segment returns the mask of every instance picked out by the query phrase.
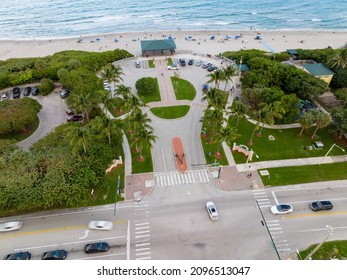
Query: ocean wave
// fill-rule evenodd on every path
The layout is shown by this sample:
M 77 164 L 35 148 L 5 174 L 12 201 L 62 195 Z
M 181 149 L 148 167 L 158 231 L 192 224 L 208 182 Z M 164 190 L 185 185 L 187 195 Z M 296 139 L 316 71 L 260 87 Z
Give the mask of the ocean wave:
M 288 22 L 303 22 L 304 20 L 296 18 L 291 19 L 285 20 Z
M 321 22 L 323 20 L 320 19 L 314 18 L 310 20 L 313 22 Z

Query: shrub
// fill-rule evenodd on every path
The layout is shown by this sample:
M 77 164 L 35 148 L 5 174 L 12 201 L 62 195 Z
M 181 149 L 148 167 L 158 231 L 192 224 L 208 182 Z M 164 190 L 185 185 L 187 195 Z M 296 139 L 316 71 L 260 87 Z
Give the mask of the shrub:
M 41 95 L 45 96 L 52 92 L 53 91 L 55 87 L 54 83 L 51 79 L 45 78 L 44 77 L 41 81 L 41 85 L 40 83 L 39 88 Z

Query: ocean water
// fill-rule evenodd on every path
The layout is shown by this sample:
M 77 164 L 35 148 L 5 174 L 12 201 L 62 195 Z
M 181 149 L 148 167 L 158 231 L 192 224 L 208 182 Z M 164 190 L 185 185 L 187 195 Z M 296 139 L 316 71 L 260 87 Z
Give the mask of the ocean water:
M 123 0 L 1 0 L 0 7 L 0 39 L 47 38 L 68 37 L 123 32 L 170 30 L 243 30 L 255 29 L 260 30 L 296 29 L 347 30 L 347 0 L 137 0 L 133 1 Z

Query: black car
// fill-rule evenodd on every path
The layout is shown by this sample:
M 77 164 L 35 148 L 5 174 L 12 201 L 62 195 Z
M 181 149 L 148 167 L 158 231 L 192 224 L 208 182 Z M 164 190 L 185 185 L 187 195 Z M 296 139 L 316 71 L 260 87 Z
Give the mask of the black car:
M 81 115 L 69 115 L 68 119 L 67 120 L 68 122 L 73 121 L 81 121 L 83 120 L 83 116 Z
M 181 66 L 186 66 L 186 62 L 185 59 L 179 59 L 179 62 Z
M 41 255 L 41 259 L 44 260 L 62 260 L 66 259 L 68 252 L 65 250 L 56 250 L 52 251 L 49 251 L 45 252 Z
M 94 243 L 86 244 L 84 248 L 84 252 L 86 253 L 90 253 L 107 252 L 109 249 L 109 245 L 105 242 L 96 242 L 98 243 Z
M 17 252 L 19 253 L 14 253 L 6 255 L 4 259 L 5 260 L 30 260 L 31 258 L 31 253 L 29 252 Z
M 314 211 L 326 210 L 330 210 L 334 207 L 333 206 L 332 202 L 328 201 L 315 201 L 310 204 L 310 208 Z
M 218 69 L 218 67 L 213 65 L 212 65 L 208 67 L 207 70 L 207 71 L 211 72 L 217 69 Z
M 31 93 L 33 96 L 37 96 L 39 93 L 39 88 L 36 86 L 31 89 Z
M 20 98 L 20 88 L 18 87 L 14 87 L 13 90 L 13 99 L 18 98 Z
M 31 92 L 31 87 L 25 87 L 23 91 L 22 92 L 23 96 L 29 96 Z
M 193 59 L 189 59 L 188 64 L 189 65 L 193 65 L 194 61 Z

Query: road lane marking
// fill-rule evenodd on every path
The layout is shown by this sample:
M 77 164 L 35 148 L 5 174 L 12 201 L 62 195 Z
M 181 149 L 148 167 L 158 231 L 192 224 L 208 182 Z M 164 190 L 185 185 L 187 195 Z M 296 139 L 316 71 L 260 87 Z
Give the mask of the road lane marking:
M 35 234 L 48 233 L 55 232 L 72 230 L 86 228 L 88 229 L 88 225 L 79 225 L 77 226 L 72 226 L 56 228 L 46 229 L 39 230 L 33 231 L 19 232 L 3 234 L 4 235 L 0 235 L 0 240 L 3 240 L 3 237 L 7 238 L 19 236 L 31 235 Z M 121 220 L 113 222 L 113 224 L 120 224 L 125 223 L 128 221 L 126 220 Z
M 295 218 L 314 217 L 322 216 L 339 215 L 347 215 L 347 211 L 341 211 L 335 212 L 327 211 L 323 212 L 325 211 L 321 212 L 308 213 L 302 214 L 291 214 L 285 217 L 286 218 L 290 218 L 288 219 Z
M 22 251 L 27 250 L 38 249 L 48 247 L 54 247 L 70 245 L 77 244 L 85 243 L 94 242 L 100 241 L 100 237 L 99 239 L 88 240 L 80 241 L 68 242 L 62 243 L 58 243 L 38 246 L 29 247 L 21 248 L 17 248 L 13 250 L 15 251 Z M 126 238 L 126 236 L 119 236 L 115 237 L 103 238 L 103 240 L 121 239 Z
M 135 247 L 145 246 L 149 246 L 151 244 L 148 242 L 144 243 L 141 243 L 135 244 Z

